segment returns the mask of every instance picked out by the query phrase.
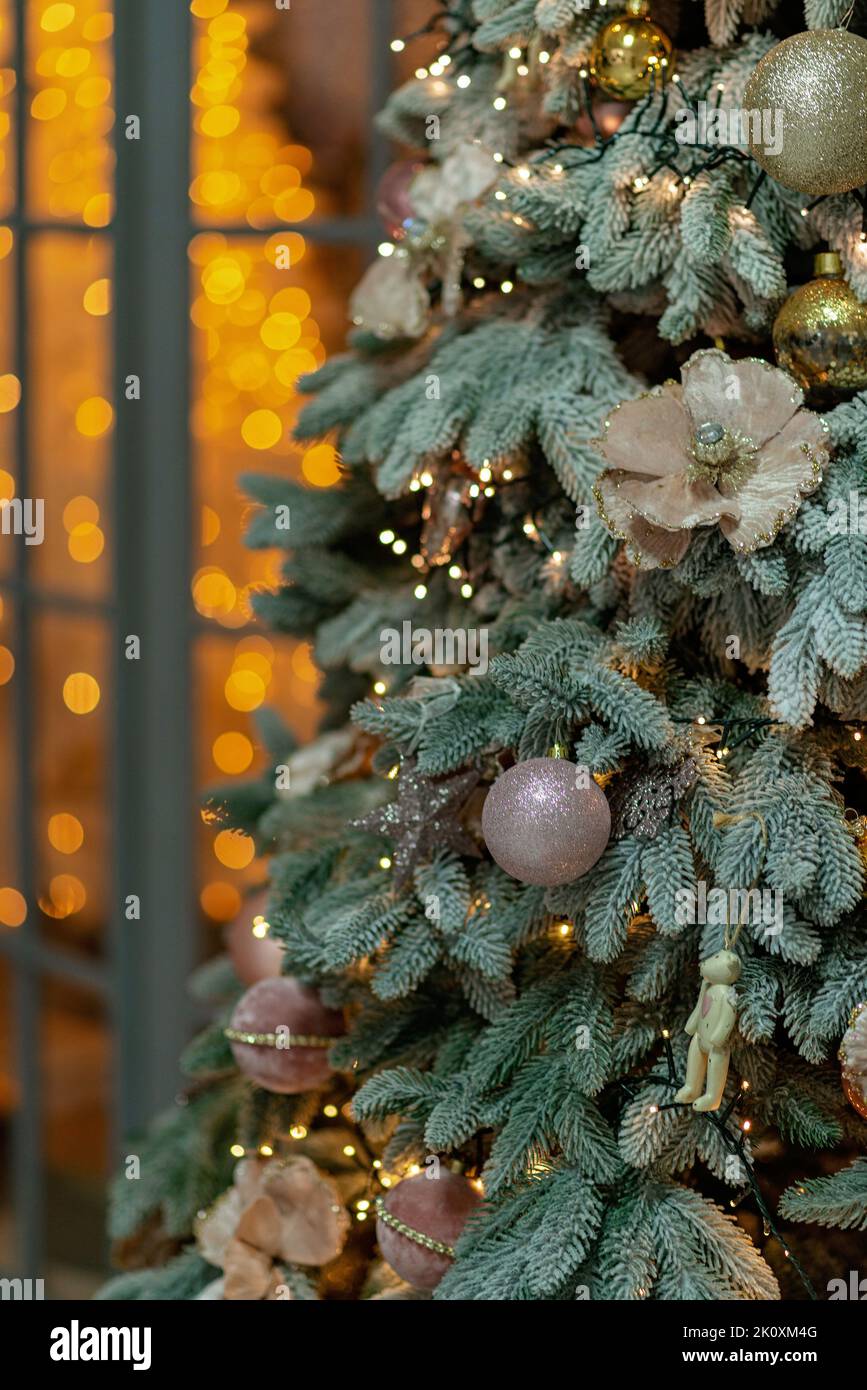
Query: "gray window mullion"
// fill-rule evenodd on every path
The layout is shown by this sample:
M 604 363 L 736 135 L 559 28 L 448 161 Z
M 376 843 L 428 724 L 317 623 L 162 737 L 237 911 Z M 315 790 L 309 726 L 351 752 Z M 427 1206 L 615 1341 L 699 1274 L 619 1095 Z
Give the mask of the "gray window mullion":
M 115 1122 L 117 1140 L 137 1130 L 176 1093 L 179 1054 L 186 1041 L 190 1014 L 186 983 L 195 958 L 193 799 L 188 626 L 191 542 L 188 422 L 188 242 L 190 19 L 188 5 L 176 0 L 116 6 L 116 186 L 114 300 L 116 428 L 114 438 L 114 532 L 118 617 L 114 634 L 116 687 L 115 874 L 113 945 L 116 1035 Z M 126 920 L 123 904 L 130 893 L 141 897 L 141 920 Z M 141 378 L 141 401 L 125 400 L 126 376 L 135 373 Z M 126 660 L 125 637 L 132 633 L 141 639 L 141 660 Z M 140 117 L 141 139 L 125 139 L 125 117 Z

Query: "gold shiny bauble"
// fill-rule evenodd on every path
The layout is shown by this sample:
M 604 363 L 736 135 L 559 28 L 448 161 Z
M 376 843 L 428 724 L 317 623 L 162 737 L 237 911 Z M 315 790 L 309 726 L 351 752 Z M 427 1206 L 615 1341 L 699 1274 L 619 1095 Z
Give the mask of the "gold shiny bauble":
M 867 40 L 841 29 L 808 31 L 785 39 L 763 57 L 745 85 L 742 107 L 744 119 L 749 118 L 749 148 L 760 167 L 784 186 L 813 196 L 841 193 L 867 184 Z
M 647 17 L 648 5 L 641 0 L 630 0 L 625 12 L 612 18 L 597 35 L 593 46 L 590 69 L 591 77 L 604 92 L 621 101 L 637 100 L 647 95 L 651 88 L 662 89 L 673 52 L 671 41 L 662 29 Z
M 794 291 L 781 308 L 773 328 L 773 343 L 778 364 L 792 375 L 815 404 L 826 404 L 849 397 L 867 388 L 867 305 L 860 301 L 843 277 L 839 255 L 833 252 L 817 255 L 814 267 L 816 278 Z

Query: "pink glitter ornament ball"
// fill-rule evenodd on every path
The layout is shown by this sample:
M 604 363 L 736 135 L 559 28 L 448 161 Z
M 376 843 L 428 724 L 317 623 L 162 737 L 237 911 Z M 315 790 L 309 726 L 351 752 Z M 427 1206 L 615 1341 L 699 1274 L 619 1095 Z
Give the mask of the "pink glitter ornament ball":
M 296 1094 L 322 1086 L 333 1074 L 327 1055 L 332 1041 L 345 1033 L 343 1013 L 325 1007 L 316 992 L 288 975 L 255 983 L 238 1001 L 227 1032 L 237 1064 L 242 1072 L 258 1086 L 279 1094 Z
M 382 1256 L 397 1274 L 416 1289 L 430 1291 L 436 1287 L 452 1263 L 452 1251 L 469 1217 L 481 1204 L 482 1198 L 466 1177 L 443 1168 L 435 1179 L 425 1173 L 403 1180 L 388 1192 L 382 1203 L 377 1221 L 377 1238 Z
M 408 160 L 394 162 L 384 173 L 377 188 L 376 201 L 377 212 L 390 239 L 396 241 L 404 237 L 415 216 L 410 199 L 410 189 L 417 175 L 425 166 L 420 162 Z
M 239 913 L 226 929 L 225 941 L 227 950 L 238 978 L 246 985 L 252 985 L 265 978 L 273 978 L 280 975 L 283 951 L 279 943 L 268 935 L 257 935 L 253 928 L 262 928 L 266 925 L 269 889 L 261 889 L 246 899 Z
M 502 774 L 489 790 L 483 810 L 482 827 L 487 846 L 496 863 L 511 876 L 526 883 L 551 887 L 572 881 L 586 873 L 598 860 L 607 846 L 611 829 L 610 809 L 605 795 L 586 770 L 563 758 L 545 757 L 520 762 Z

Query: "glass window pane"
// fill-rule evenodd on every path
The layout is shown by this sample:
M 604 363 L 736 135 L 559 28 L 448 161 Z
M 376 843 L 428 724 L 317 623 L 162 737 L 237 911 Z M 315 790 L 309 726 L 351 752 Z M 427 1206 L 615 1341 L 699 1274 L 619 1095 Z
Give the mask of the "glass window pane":
M 114 408 L 112 403 L 110 318 L 111 271 L 110 250 L 105 235 L 46 234 L 31 239 L 28 264 L 29 322 L 29 423 L 31 452 L 28 489 L 33 497 L 45 499 L 45 543 L 28 548 L 32 578 L 48 589 L 99 598 L 111 591 L 111 560 L 106 531 Z
M 12 1147 L 12 1127 L 18 1104 L 18 1093 L 14 1055 L 14 1020 L 12 994 L 12 970 L 4 956 L 0 953 L 0 1270 L 15 1271 L 18 1265 L 16 1215 L 11 1187 Z
M 47 979 L 43 995 L 40 1048 L 43 1098 L 42 1135 L 43 1139 L 46 1241 L 46 1297 L 58 1299 L 89 1297 L 104 1279 L 105 1184 L 108 1173 L 108 1127 L 110 1076 L 110 1041 L 104 1006 L 93 993 L 67 981 Z
M 368 79 L 370 28 L 368 0 L 322 0 L 280 11 L 268 0 L 230 0 L 216 13 L 214 4 L 193 2 L 192 142 L 193 178 L 191 193 L 197 221 L 214 225 L 237 220 L 260 226 L 355 214 L 364 207 L 364 185 L 369 156 Z
M 111 889 L 112 835 L 109 750 L 111 733 L 111 657 L 108 631 L 102 621 L 53 612 L 39 614 L 36 618 L 32 691 L 35 708 L 34 823 L 33 827 L 38 903 L 43 933 L 48 940 L 91 956 L 104 950 Z
M 15 605 L 11 595 L 0 588 L 0 770 L 0 824 L 4 828 L 0 840 L 0 934 L 23 927 L 27 917 L 27 906 L 21 874 L 21 829 L 17 806 L 19 741 L 16 735 L 16 703 L 17 687 L 22 677 L 15 660 Z
M 13 291 L 15 260 L 13 231 L 8 227 L 0 225 L 0 303 L 5 307 L 0 317 L 0 505 L 16 495 L 17 471 L 16 453 L 18 420 L 22 385 L 17 374 L 15 335 L 16 316 L 14 310 Z M 14 573 L 17 561 L 16 548 L 21 542 L 11 534 L 0 534 L 0 576 Z
M 71 222 L 95 228 L 108 226 L 113 213 L 112 176 L 114 157 L 111 140 L 114 118 L 112 90 L 113 74 L 111 41 L 113 5 L 107 0 L 76 0 L 76 4 L 56 4 L 48 0 L 27 4 L 28 95 L 27 148 L 28 211 L 32 218 Z

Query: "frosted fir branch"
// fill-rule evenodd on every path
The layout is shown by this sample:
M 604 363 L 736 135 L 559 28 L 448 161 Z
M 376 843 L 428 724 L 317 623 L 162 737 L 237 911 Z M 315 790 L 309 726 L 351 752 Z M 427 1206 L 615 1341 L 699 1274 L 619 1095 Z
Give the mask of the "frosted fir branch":
M 851 1165 L 830 1176 L 804 1180 L 787 1189 L 783 1194 L 780 1203 L 781 1214 L 791 1220 L 847 1229 L 867 1230 L 867 1157 L 856 1158 Z

